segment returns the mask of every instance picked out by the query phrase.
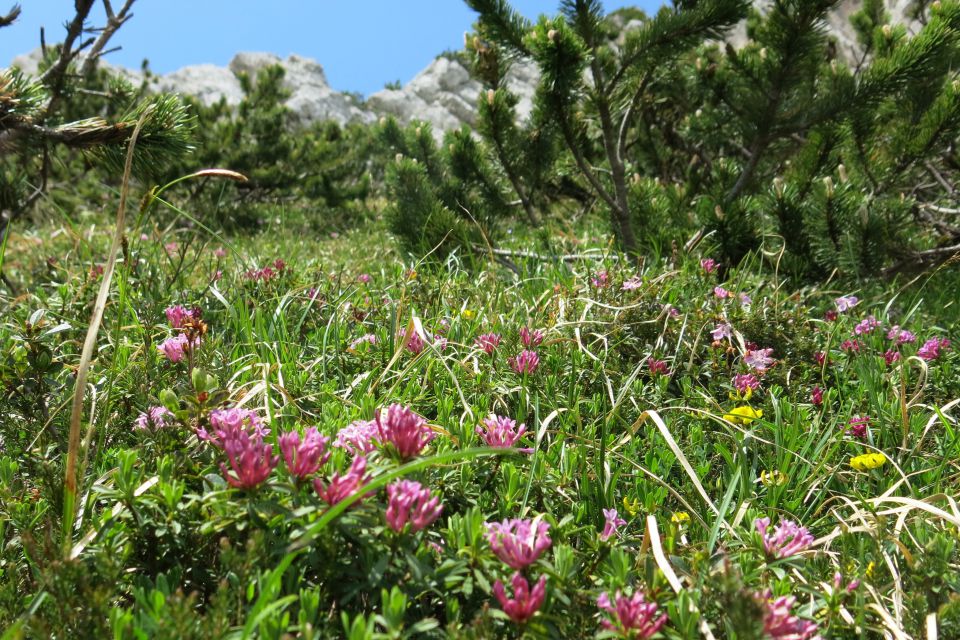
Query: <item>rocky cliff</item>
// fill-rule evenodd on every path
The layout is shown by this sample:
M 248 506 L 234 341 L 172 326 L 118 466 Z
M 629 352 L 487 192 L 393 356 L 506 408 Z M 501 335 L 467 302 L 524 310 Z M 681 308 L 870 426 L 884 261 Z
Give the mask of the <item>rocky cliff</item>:
M 438 136 L 444 131 L 474 123 L 481 86 L 455 58 L 446 56 L 438 57 L 401 89 L 383 89 L 371 95 L 365 102 L 330 87 L 322 67 L 316 60 L 295 55 L 283 59 L 271 53 L 238 53 L 226 68 L 208 64 L 189 66 L 166 75 L 150 75 L 146 80 L 151 89 L 193 95 L 208 105 L 223 97 L 231 105 L 237 105 L 243 96 L 237 74 L 244 72 L 254 75 L 266 66 L 280 64 L 285 70 L 285 86 L 292 92 L 287 104 L 295 120 L 303 124 L 332 119 L 342 124 L 350 122 L 370 122 L 384 115 L 394 115 L 402 122 L 421 120 L 431 124 Z M 858 51 L 855 37 L 849 23 L 849 16 L 861 6 L 863 0 L 845 0 L 830 17 L 830 30 L 837 40 L 839 53 L 849 60 L 856 60 Z M 538 75 L 532 63 L 515 64 L 508 85 L 520 98 L 517 111 L 522 118 L 529 115 Z M 15 58 L 12 64 L 31 74 L 36 72 L 41 52 L 37 51 Z M 903 22 L 910 0 L 886 0 L 894 22 Z M 143 82 L 146 76 L 139 71 L 110 66 L 136 84 Z M 743 25 L 731 32 L 730 41 L 735 45 L 741 45 L 747 40 Z M 756 0 L 762 11 L 771 0 Z M 640 23 L 634 21 L 624 27 L 628 29 Z

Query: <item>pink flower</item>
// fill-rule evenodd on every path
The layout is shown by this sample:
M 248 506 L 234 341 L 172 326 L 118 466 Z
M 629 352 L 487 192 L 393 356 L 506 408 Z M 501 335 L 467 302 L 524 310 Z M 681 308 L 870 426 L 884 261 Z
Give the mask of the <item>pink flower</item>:
M 368 283 L 371 281 L 371 277 L 369 274 L 363 273 L 358 276 L 357 279 L 358 282 L 364 284 Z
M 233 487 L 245 489 L 251 489 L 257 486 L 267 479 L 278 462 L 280 457 L 272 455 L 272 446 L 264 443 L 261 437 L 242 429 L 238 429 L 227 433 L 222 442 L 222 448 L 227 456 L 230 466 L 229 471 L 225 464 L 221 463 L 220 467 L 228 483 Z
M 734 377 L 732 382 L 737 391 L 742 395 L 746 394 L 748 391 L 752 392 L 757 390 L 760 386 L 760 382 L 758 378 L 751 374 L 739 374 Z
M 719 323 L 715 329 L 711 331 L 711 336 L 715 342 L 726 338 L 728 339 L 732 337 L 732 327 L 727 323 Z
M 377 410 L 375 418 L 378 432 L 378 438 L 384 445 L 389 444 L 402 460 L 408 459 L 419 454 L 428 443 L 435 437 L 435 433 L 427 424 L 426 420 L 407 407 L 397 404 L 392 404 L 385 410 Z
M 765 372 L 774 362 L 774 358 L 770 357 L 773 351 L 772 347 L 763 349 L 748 349 L 744 357 L 744 362 L 751 368 L 761 373 Z
M 326 449 L 329 438 L 322 436 L 316 427 L 311 427 L 306 430 L 302 442 L 299 432 L 291 431 L 279 436 L 278 443 L 288 470 L 290 474 L 300 480 L 304 480 L 309 476 L 317 472 L 322 464 L 326 463 L 330 456 Z
M 590 280 L 593 287 L 598 288 L 606 288 L 609 284 L 609 273 L 605 270 L 596 273 Z
M 853 416 L 848 422 L 847 433 L 856 438 L 862 440 L 866 440 L 868 427 L 871 419 L 870 416 Z
M 340 430 L 337 435 L 334 446 L 348 450 L 355 455 L 368 453 L 375 450 L 379 439 L 379 432 L 376 422 L 372 421 L 357 420 Z
M 822 388 L 816 385 L 811 392 L 811 400 L 814 406 L 822 406 L 823 402 L 823 395 L 824 393 Z
M 366 474 L 367 459 L 362 456 L 357 456 L 353 459 L 349 471 L 343 475 L 337 472 L 332 475 L 329 484 L 325 485 L 321 478 L 314 478 L 314 488 L 320 498 L 329 505 L 332 506 L 352 496 L 371 480 L 370 476 Z
M 884 357 L 885 363 L 888 367 L 901 359 L 901 355 L 898 351 L 890 349 L 884 352 Z
M 181 329 L 185 319 L 194 317 L 194 312 L 180 305 L 175 305 L 165 309 L 165 315 L 171 328 L 176 329 Z
M 719 299 L 723 300 L 732 297 L 732 295 L 729 291 L 724 288 L 720 286 L 716 286 L 713 290 L 714 296 Z
M 218 448 L 223 449 L 226 440 L 238 438 L 241 431 L 261 440 L 270 433 L 270 429 L 265 427 L 259 416 L 254 412 L 244 408 L 234 408 L 211 411 L 208 418 L 211 426 L 212 434 L 201 428 L 197 429 L 197 436 L 201 441 L 205 441 Z
M 411 335 L 409 341 L 407 344 L 407 349 L 415 355 L 420 354 L 425 349 L 426 345 L 422 338 L 416 330 L 414 330 Z M 400 329 L 399 336 L 401 342 L 406 339 L 406 329 Z
M 539 365 L 539 358 L 536 352 L 529 350 L 524 350 L 515 357 L 508 358 L 508 362 L 514 371 L 519 374 L 531 374 L 535 372 Z
M 942 350 L 948 350 L 950 346 L 950 340 L 936 337 L 935 337 L 926 341 L 917 352 L 917 356 L 926 361 L 934 360 L 940 357 Z
M 665 361 L 652 358 L 649 358 L 647 362 L 651 376 L 667 375 L 668 371 L 668 366 Z
M 680 314 L 679 310 L 675 307 L 669 304 L 665 304 L 664 307 L 668 314 L 672 318 L 677 318 Z
M 748 307 L 752 304 L 752 300 L 750 296 L 746 293 L 740 293 L 738 297 L 742 306 Z
M 859 302 L 858 298 L 854 296 L 842 296 L 834 300 L 838 312 L 844 313 L 855 307 Z
M 826 360 L 826 353 L 822 351 L 818 351 L 814 353 L 814 358 L 818 365 L 823 366 Z
M 782 520 L 771 533 L 767 533 L 770 523 L 770 518 L 759 518 L 754 521 L 755 528 L 762 536 L 764 549 L 769 557 L 780 559 L 792 556 L 805 550 L 814 542 L 814 538 L 807 529 L 790 520 Z
M 175 417 L 173 413 L 163 406 L 154 406 L 139 415 L 134 424 L 134 429 L 142 431 L 156 431 L 160 429 L 172 426 L 175 421 Z
M 632 291 L 640 288 L 644 285 L 641 276 L 632 276 L 632 277 L 624 281 L 622 285 L 621 289 L 625 291 Z
M 718 269 L 719 265 L 714 259 L 710 258 L 701 259 L 700 264 L 701 267 L 706 274 L 710 274 L 714 273 Z
M 603 509 L 603 513 L 605 518 L 605 525 L 600 537 L 601 541 L 606 541 L 611 537 L 616 534 L 617 530 L 620 526 L 626 525 L 627 521 L 619 517 L 618 511 L 615 509 Z
M 765 637 L 774 640 L 822 640 L 817 633 L 818 627 L 815 622 L 804 620 L 792 614 L 792 609 L 796 601 L 794 597 L 781 596 L 773 600 L 771 590 L 755 593 L 754 598 L 759 602 L 766 605 L 763 622 Z
M 859 336 L 870 333 L 881 325 L 872 314 L 857 324 L 854 329 L 854 333 Z
M 199 340 L 195 340 L 192 344 L 187 335 L 182 333 L 174 337 L 169 338 L 163 342 L 157 347 L 159 351 L 173 363 L 178 363 L 194 348 L 198 345 Z
M 408 522 L 412 532 L 420 531 L 428 526 L 438 519 L 442 512 L 443 508 L 437 496 L 432 496 L 430 491 L 417 482 L 408 480 L 400 480 L 387 486 L 388 504 L 385 515 L 387 523 L 394 531 L 401 532 Z
M 824 313 L 824 319 L 829 322 L 833 322 L 837 320 L 840 314 L 835 310 L 831 309 Z
M 493 353 L 501 341 L 501 336 L 496 333 L 486 333 L 488 334 L 483 334 L 477 337 L 475 341 L 475 346 L 479 348 L 489 355 Z
M 362 345 L 366 344 L 373 345 L 377 345 L 377 338 L 375 334 L 366 334 L 357 338 L 350 343 L 348 347 L 348 351 L 355 351 Z
M 501 607 L 514 623 L 522 624 L 529 620 L 543 604 L 545 597 L 546 576 L 541 576 L 531 591 L 528 581 L 519 573 L 514 573 L 512 578 L 513 598 L 508 598 L 503 584 L 499 579 L 494 583 L 493 590 L 494 595 L 500 603 Z
M 519 333 L 522 345 L 527 348 L 539 346 L 542 342 L 545 336 L 543 330 L 537 329 L 532 331 L 526 327 L 522 327 Z
M 503 562 L 515 570 L 520 570 L 532 564 L 552 542 L 548 534 L 550 525 L 539 517 L 532 520 L 523 520 L 519 519 L 505 520 L 501 523 L 485 523 L 487 528 L 487 539 L 495 555 Z
M 846 340 L 841 343 L 841 349 L 848 354 L 856 354 L 860 352 L 861 348 L 861 343 L 857 340 Z
M 227 254 L 226 250 L 222 247 L 218 247 L 213 251 L 213 255 L 218 258 L 222 258 L 226 256 Z
M 617 591 L 612 602 L 607 593 L 602 593 L 597 600 L 597 606 L 612 615 L 612 620 L 602 620 L 601 625 L 607 630 L 620 632 L 624 637 L 633 638 L 648 639 L 658 632 L 668 620 L 667 614 L 657 615 L 659 607 L 655 602 L 647 602 L 642 592 L 636 591 L 630 599 Z
M 909 331 L 904 329 L 901 329 L 899 325 L 895 325 L 887 332 L 887 339 L 894 340 L 896 345 L 907 343 L 912 343 L 916 341 L 916 335 Z
M 516 444 L 526 431 L 526 427 L 523 423 L 517 428 L 516 421 L 506 417 L 491 414 L 488 418 L 483 420 L 483 427 L 477 426 L 475 431 L 488 446 L 495 448 L 510 448 Z
M 175 254 L 178 250 L 179 246 L 177 242 L 169 242 L 164 245 L 165 251 L 169 254 Z

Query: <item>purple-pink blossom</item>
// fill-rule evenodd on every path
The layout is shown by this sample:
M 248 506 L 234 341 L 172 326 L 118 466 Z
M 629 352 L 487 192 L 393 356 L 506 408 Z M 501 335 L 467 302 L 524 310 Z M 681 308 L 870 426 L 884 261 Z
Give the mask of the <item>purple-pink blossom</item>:
M 222 448 L 227 457 L 230 466 L 221 463 L 220 467 L 228 483 L 233 487 L 245 489 L 251 489 L 257 486 L 267 479 L 278 462 L 280 457 L 272 455 L 272 446 L 264 443 L 262 438 L 243 429 L 230 431 L 222 441 Z
M 595 275 L 591 277 L 590 281 L 593 287 L 598 288 L 606 288 L 609 284 L 609 274 L 605 269 L 596 273 Z
M 766 638 L 773 640 L 822 640 L 818 634 L 818 626 L 815 622 L 802 619 L 791 612 L 796 600 L 793 596 L 782 596 L 774 599 L 770 590 L 755 593 L 755 599 L 765 606 L 763 621 L 763 628 Z
M 859 302 L 858 298 L 854 296 L 842 296 L 835 299 L 835 304 L 839 313 L 844 313 L 855 307 Z
M 639 276 L 633 276 L 626 280 L 622 284 L 621 289 L 625 291 L 632 291 L 641 288 L 643 285 L 643 279 Z
M 516 570 L 520 570 L 532 564 L 552 543 L 549 534 L 550 524 L 538 517 L 532 520 L 511 519 L 500 522 L 486 523 L 487 531 L 487 539 L 495 555 L 507 565 Z
M 133 429 L 144 431 L 156 431 L 173 425 L 175 421 L 175 415 L 165 407 L 161 406 L 154 406 L 139 415 L 135 421 Z
M 176 329 L 183 329 L 184 321 L 189 318 L 193 318 L 194 314 L 193 310 L 185 308 L 181 305 L 175 305 L 165 309 L 165 315 L 171 328 Z
M 502 583 L 499 579 L 494 583 L 493 594 L 499 602 L 504 612 L 515 624 L 522 624 L 528 621 L 542 605 L 545 598 L 546 576 L 541 576 L 532 589 L 530 589 L 529 582 L 518 572 L 513 574 L 512 581 L 513 596 L 509 598 Z
M 200 339 L 195 339 L 192 343 L 186 334 L 182 333 L 174 337 L 169 338 L 157 346 L 160 353 L 173 363 L 177 363 L 190 353 L 190 351 L 198 345 Z
M 815 386 L 811 392 L 811 400 L 814 406 L 821 406 L 823 403 L 823 397 L 824 393 L 823 389 L 819 386 Z
M 356 493 L 372 479 L 366 472 L 367 459 L 362 456 L 356 456 L 352 462 L 350 468 L 346 474 L 336 472 L 332 475 L 329 483 L 325 484 L 321 478 L 315 478 L 313 482 L 315 490 L 320 498 L 329 505 L 332 506 L 350 497 Z
M 606 591 L 597 598 L 597 607 L 611 615 L 610 619 L 604 619 L 601 623 L 604 629 L 618 632 L 625 637 L 647 639 L 653 636 L 666 624 L 668 617 L 666 613 L 658 615 L 659 606 L 654 602 L 648 602 L 642 592 L 638 591 L 634 593 L 632 597 L 627 597 L 617 590 L 612 602 Z
M 409 351 L 416 355 L 421 353 L 424 349 L 426 345 L 422 338 L 415 329 L 411 334 L 406 347 Z M 399 334 L 401 342 L 405 340 L 407 336 L 407 332 L 405 328 L 401 328 Z
M 926 361 L 934 360 L 940 357 L 942 351 L 948 350 L 950 346 L 950 341 L 939 337 L 935 337 L 926 341 L 917 352 L 917 356 Z
M 237 438 L 240 432 L 247 432 L 250 436 L 261 440 L 270 433 L 270 429 L 264 425 L 259 415 L 253 411 L 239 407 L 211 411 L 208 417 L 210 428 L 209 432 L 203 427 L 197 429 L 197 435 L 200 440 L 208 442 L 214 446 L 223 449 L 225 441 L 232 438 Z
M 375 450 L 379 439 L 379 433 L 377 425 L 374 421 L 357 420 L 340 430 L 337 435 L 334 446 L 348 450 L 355 455 L 368 453 Z
M 390 446 L 401 459 L 405 460 L 418 455 L 435 436 L 435 432 L 427 425 L 427 421 L 407 407 L 397 404 L 392 404 L 385 409 L 377 410 L 375 417 L 377 428 L 378 439 L 382 444 Z
M 626 520 L 620 517 L 616 509 L 603 509 L 603 513 L 605 518 L 605 524 L 599 539 L 606 541 L 611 537 L 615 535 L 619 527 L 627 524 Z
M 279 436 L 278 443 L 284 460 L 290 474 L 300 480 L 304 480 L 309 476 L 317 472 L 322 464 L 326 463 L 330 456 L 326 449 L 329 438 L 321 435 L 316 427 L 310 427 L 305 432 L 302 439 L 298 431 L 290 431 Z
M 495 448 L 510 448 L 516 445 L 527 429 L 525 424 L 516 425 L 516 421 L 508 417 L 492 414 L 484 419 L 481 426 L 476 427 L 475 431 L 488 446 Z
M 363 273 L 358 276 L 357 279 L 358 282 L 364 284 L 368 283 L 371 281 L 371 277 L 369 274 Z
M 543 342 L 545 335 L 542 329 L 536 329 L 532 331 L 526 327 L 522 327 L 519 332 L 521 342 L 525 348 L 537 347 Z
M 912 343 L 916 341 L 916 335 L 908 330 L 902 329 L 899 325 L 895 325 L 887 332 L 887 338 L 895 341 L 895 345 L 900 345 L 906 343 Z
M 711 258 L 704 258 L 706 259 L 701 259 L 700 264 L 701 267 L 706 274 L 711 274 L 715 272 L 719 267 L 719 263 L 715 260 Z
M 377 338 L 375 334 L 366 334 L 355 339 L 349 344 L 348 349 L 350 351 L 355 351 L 362 345 L 366 344 L 373 345 L 377 345 Z
M 871 420 L 870 416 L 866 415 L 864 416 L 857 416 L 851 417 L 847 424 L 847 433 L 856 438 L 862 440 L 866 440 L 869 425 Z
M 714 341 L 720 341 L 720 340 L 732 338 L 732 328 L 730 324 L 726 323 L 719 323 L 711 332 L 711 336 Z
M 719 299 L 723 300 L 732 297 L 732 293 L 720 286 L 716 286 L 713 290 L 714 296 Z
M 734 377 L 732 382 L 737 391 L 742 395 L 756 391 L 760 386 L 760 381 L 754 374 L 737 374 Z
M 501 335 L 491 332 L 489 333 L 483 334 L 477 337 L 475 341 L 475 346 L 483 351 L 488 355 L 492 354 L 501 342 Z
M 440 517 L 443 509 L 439 497 L 433 495 L 417 481 L 401 480 L 387 486 L 388 504 L 385 515 L 388 526 L 395 531 L 401 532 L 408 523 L 412 532 L 417 532 L 427 527 Z
M 755 528 L 761 535 L 765 552 L 769 557 L 779 559 L 790 557 L 805 550 L 814 542 L 814 538 L 807 529 L 790 520 L 783 520 L 769 533 L 770 519 L 765 517 L 756 519 L 754 523 Z
M 652 357 L 648 359 L 647 363 L 651 376 L 655 377 L 667 374 L 669 369 L 666 361 L 656 359 Z
M 519 374 L 531 374 L 535 372 L 539 365 L 539 357 L 536 352 L 529 350 L 523 350 L 515 357 L 508 358 L 508 362 L 513 370 Z
M 880 322 L 875 317 L 871 315 L 861 321 L 855 326 L 854 331 L 855 335 L 864 335 L 871 332 L 880 326 Z
M 763 349 L 748 349 L 744 357 L 744 361 L 747 366 L 761 373 L 765 372 L 775 361 L 771 356 L 773 348 L 765 348 Z

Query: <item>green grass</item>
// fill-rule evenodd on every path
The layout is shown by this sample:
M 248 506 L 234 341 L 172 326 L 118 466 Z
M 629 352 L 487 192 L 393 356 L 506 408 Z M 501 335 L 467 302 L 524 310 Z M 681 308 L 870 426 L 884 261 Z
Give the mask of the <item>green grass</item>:
M 756 593 L 796 596 L 793 613 L 817 623 L 823 638 L 881 637 L 892 630 L 922 638 L 935 620 L 940 639 L 960 636 L 957 398 L 960 390 L 956 350 L 926 362 L 913 355 L 933 335 L 957 340 L 959 273 L 951 266 L 911 281 L 808 284 L 785 281 L 757 257 L 728 272 L 724 283 L 699 268 L 699 254 L 672 263 L 653 255 L 643 263 L 640 289 L 619 289 L 637 270 L 614 254 L 600 260 L 517 260 L 518 274 L 480 257 L 454 256 L 443 263 L 407 260 L 375 219 L 332 239 L 270 220 L 258 236 L 224 237 L 182 217 L 170 228 L 131 228 L 98 340 L 87 389 L 76 527 L 62 539 L 63 466 L 75 370 L 100 278 L 90 270 L 105 257 L 110 230 L 96 218 L 11 235 L 3 265 L 23 290 L 3 299 L 0 499 L 0 626 L 8 637 L 465 637 L 590 637 L 603 634 L 598 595 L 641 592 L 670 616 L 659 637 L 762 638 L 766 601 Z M 392 403 L 408 405 L 438 433 L 421 455 L 403 464 L 386 449 L 369 455 L 373 495 L 329 509 L 308 483 L 293 482 L 282 459 L 267 480 L 248 492 L 230 487 L 220 469 L 225 454 L 194 435 L 213 408 L 238 405 L 257 411 L 271 429 L 268 444 L 289 430 L 317 426 L 326 437 Z M 508 585 L 513 572 L 491 552 L 483 522 L 540 517 L 550 524 L 551 546 L 523 573 L 532 582 L 547 575 L 547 599 L 528 623 L 514 624 L 491 593 L 497 579 Z M 385 525 L 385 485 L 400 475 L 418 481 L 442 499 L 443 517 L 421 532 L 396 533 Z M 163 314 L 173 304 L 200 307 L 208 329 L 191 363 L 169 363 L 156 348 L 174 332 Z M 799 522 L 817 538 L 807 551 L 783 560 L 766 556 L 752 522 L 758 517 Z M 523 453 L 485 449 L 474 429 L 492 412 L 527 425 Z M 731 378 L 747 371 L 742 358 L 748 342 L 772 349 L 776 361 L 748 402 L 737 398 Z M 518 376 L 507 361 L 519 352 L 521 327 L 544 329 L 537 372 Z M 152 433 L 132 429 L 139 413 L 162 403 L 177 412 L 177 424 Z M 918 343 L 903 345 L 900 362 L 886 364 L 887 331 L 895 323 L 918 334 Z M 398 338 L 401 328 L 439 332 L 447 345 L 432 344 L 417 356 Z M 863 336 L 859 354 L 840 346 L 869 314 L 883 327 Z M 333 456 L 318 472 L 325 483 L 350 465 L 350 453 L 330 446 Z M 288 266 L 269 282 L 253 282 L 242 274 L 281 259 Z M 854 310 L 828 322 L 835 297 L 853 293 L 862 300 Z M 888 462 L 875 470 L 854 470 L 851 457 L 881 451 Z M 616 509 L 627 524 L 603 542 L 604 509 Z M 723 417 L 747 403 L 763 416 L 741 424 Z M 846 433 L 850 418 L 871 416 L 865 441 Z M 503 336 L 492 356 L 473 345 L 487 331 Z M 751 296 L 750 306 L 714 298 L 713 287 Z M 735 336 L 714 345 L 710 333 L 721 320 L 731 323 Z M 347 345 L 364 334 L 375 334 L 378 343 L 352 352 Z M 592 287 L 591 276 L 608 269 L 610 286 Z M 665 361 L 667 375 L 652 375 L 649 358 Z M 569 235 L 551 248 L 559 254 L 574 246 Z M 833 591 L 835 573 L 856 589 Z M 822 407 L 810 401 L 815 385 L 825 390 Z M 581 240 L 597 234 L 587 226 L 576 231 Z

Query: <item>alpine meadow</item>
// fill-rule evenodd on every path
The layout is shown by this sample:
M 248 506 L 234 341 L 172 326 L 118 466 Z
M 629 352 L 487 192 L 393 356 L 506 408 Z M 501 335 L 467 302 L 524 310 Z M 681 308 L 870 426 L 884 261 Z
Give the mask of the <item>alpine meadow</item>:
M 505 0 L 464 0 L 474 20 L 460 48 L 441 53 L 414 79 L 366 96 L 332 89 L 319 62 L 296 54 L 238 53 L 227 68 L 202 65 L 167 74 L 111 64 L 116 42 L 150 0 L 50 0 L 58 23 L 0 72 L 0 639 L 349 639 L 958 640 L 960 628 L 960 0 L 672 0 L 654 12 L 591 0 L 557 0 L 553 12 L 533 19 Z M 0 10 L 0 43 L 41 3 Z M 151 48 L 180 46 L 159 31 Z M 420 3 L 398 3 L 391 11 L 424 11 Z M 297 19 L 296 9 L 259 9 Z

